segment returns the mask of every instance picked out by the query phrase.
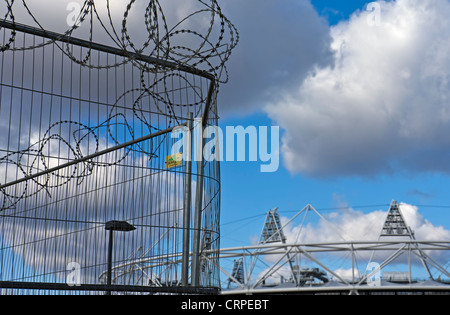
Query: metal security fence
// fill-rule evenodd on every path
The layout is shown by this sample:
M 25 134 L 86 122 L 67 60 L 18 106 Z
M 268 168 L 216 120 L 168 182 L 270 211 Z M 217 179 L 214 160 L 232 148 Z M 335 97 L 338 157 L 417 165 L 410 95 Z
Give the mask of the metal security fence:
M 20 4 L 6 0 L 3 4 L 7 13 L 0 22 L 0 197 L 0 294 L 92 293 L 109 294 L 140 293 L 216 293 L 220 285 L 217 255 L 210 252 L 219 249 L 220 197 L 220 161 L 207 161 L 201 153 L 193 162 L 190 147 L 196 148 L 186 137 L 187 132 L 218 125 L 217 94 L 219 84 L 226 81 L 225 64 L 237 42 L 237 30 L 224 16 L 216 1 L 194 1 L 199 10 L 187 13 L 187 18 L 169 27 L 164 16 L 164 4 L 157 1 L 129 1 L 120 24 L 114 24 L 112 19 L 102 20 L 98 12 L 101 1 L 85 1 L 75 24 L 66 32 L 57 33 L 44 29 L 25 1 L 21 4 L 35 22 L 34 26 L 19 24 L 15 11 Z M 148 37 L 140 49 L 131 40 L 127 27 L 134 8 L 139 3 L 146 6 L 144 17 Z M 94 27 L 101 27 L 115 44 L 109 45 L 93 41 Z M 199 14 L 211 20 L 205 29 L 189 29 L 189 20 L 196 19 Z M 87 39 L 74 36 L 80 25 L 86 25 Z M 182 153 L 185 158 L 171 165 L 166 162 L 177 153 Z M 128 223 L 131 228 L 127 231 L 114 222 Z M 107 16 L 111 17 L 110 1 L 106 1 Z M 179 151 L 173 152 L 181 138 L 184 142 Z M 153 262 L 150 267 L 144 264 L 150 257 Z M 183 138 L 177 134 L 180 129 L 185 131 Z M 204 147 L 200 137 L 197 146 Z

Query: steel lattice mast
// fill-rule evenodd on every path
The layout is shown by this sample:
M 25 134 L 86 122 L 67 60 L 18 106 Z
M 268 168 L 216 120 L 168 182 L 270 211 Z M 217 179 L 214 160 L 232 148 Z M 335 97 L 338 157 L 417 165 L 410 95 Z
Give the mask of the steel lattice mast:
M 414 233 L 410 226 L 407 223 L 400 209 L 400 205 L 397 201 L 393 200 L 390 205 L 386 219 L 384 223 L 381 231 L 378 240 L 385 238 L 390 239 L 401 238 L 405 238 L 411 241 L 415 241 Z M 419 245 L 419 244 L 411 243 L 418 252 L 420 260 L 424 267 L 430 279 L 433 279 L 430 269 L 427 262 L 427 259 Z M 409 277 L 411 282 L 411 271 L 409 271 Z M 369 264 L 369 266 L 373 258 L 373 253 L 369 263 Z

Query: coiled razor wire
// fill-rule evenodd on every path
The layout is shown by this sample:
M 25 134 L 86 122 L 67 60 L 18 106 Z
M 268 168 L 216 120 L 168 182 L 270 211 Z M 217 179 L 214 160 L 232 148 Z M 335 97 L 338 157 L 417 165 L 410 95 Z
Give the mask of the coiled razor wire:
M 0 43 L 0 53 L 34 50 L 50 45 L 54 45 L 73 62 L 88 69 L 114 69 L 129 63 L 140 72 L 140 86 L 129 90 L 120 95 L 104 121 L 96 126 L 89 126 L 79 121 L 65 120 L 54 122 L 37 142 L 22 150 L 10 151 L 0 158 L 0 164 L 14 165 L 22 177 L 26 177 L 50 169 L 50 158 L 46 152 L 51 143 L 56 141 L 58 146 L 67 148 L 71 159 L 82 159 L 85 155 L 83 148 L 89 145 L 89 150 L 99 151 L 100 140 L 96 132 L 104 128 L 113 144 L 121 142 L 113 136 L 112 128 L 121 125 L 133 139 L 136 132 L 126 116 L 120 113 L 115 113 L 115 105 L 129 94 L 138 92 L 139 96 L 132 106 L 134 117 L 148 128 L 149 133 L 160 130 L 160 126 L 152 124 L 141 104 L 143 99 L 151 98 L 159 114 L 168 117 L 168 127 L 180 122 L 175 112 L 176 107 L 195 107 L 205 103 L 206 97 L 185 73 L 159 64 L 150 64 L 136 60 L 130 53 L 147 56 L 175 64 L 181 68 L 187 67 L 213 74 L 217 90 L 219 83 L 225 83 L 229 80 L 226 64 L 239 41 L 239 34 L 236 28 L 223 14 L 217 0 L 189 0 L 196 3 L 199 9 L 190 13 L 173 26 L 168 25 L 163 7 L 159 0 L 129 0 L 120 26 L 114 23 L 110 0 L 103 1 L 85 0 L 73 26 L 63 32 L 64 36 L 75 37 L 79 28 L 87 24 L 89 30 L 88 41 L 94 42 L 94 25 L 100 25 L 107 36 L 127 57 L 103 64 L 94 60 L 91 48 L 82 56 L 76 56 L 70 45 L 56 40 L 46 40 L 42 43 L 30 45 L 20 44 L 17 40 L 17 32 L 13 29 L 0 30 L 5 33 L 3 43 Z M 13 209 L 22 199 L 31 197 L 43 191 L 51 196 L 51 189 L 75 180 L 80 184 L 86 177 L 91 175 L 95 167 L 105 167 L 117 165 L 126 159 L 132 150 L 138 151 L 150 159 L 157 157 L 156 151 L 159 145 L 156 145 L 153 152 L 148 152 L 136 144 L 132 149 L 127 149 L 113 161 L 99 162 L 91 161 L 80 163 L 64 174 L 58 172 L 49 174 L 25 183 L 20 189 L 0 189 L 0 210 Z M 144 43 L 139 48 L 133 41 L 128 29 L 130 18 L 139 19 L 132 9 L 143 2 L 147 3 L 143 17 L 148 35 Z M 16 8 L 21 4 L 38 28 L 45 30 L 43 24 L 32 10 L 27 0 L 4 0 L 3 6 L 7 8 L 3 20 L 16 25 L 17 19 L 14 14 Z M 176 80 L 184 83 L 197 97 L 189 102 L 179 102 L 167 96 L 175 89 L 170 83 Z M 202 29 L 191 29 L 187 27 L 194 20 L 204 17 L 209 14 L 209 24 Z M 106 5 L 107 19 L 102 19 L 99 13 L 99 1 Z M 61 129 L 76 130 L 72 134 L 73 142 L 60 132 Z M 152 82 L 146 82 L 150 73 L 154 78 Z M 34 157 L 26 163 L 26 157 Z M 50 178 L 57 177 L 57 181 Z
M 164 12 L 159 0 L 149 0 L 145 11 L 144 18 L 148 37 L 140 49 L 132 40 L 127 27 L 131 10 L 139 0 L 130 0 L 123 15 L 120 36 L 112 18 L 110 0 L 106 0 L 106 7 L 108 18 L 108 22 L 103 21 L 99 14 L 94 0 L 85 0 L 83 4 L 82 9 L 73 26 L 64 32 L 64 36 L 72 36 L 84 24 L 89 23 L 89 40 L 93 42 L 94 19 L 98 22 L 111 40 L 121 49 L 125 52 L 132 52 L 156 58 L 160 60 L 173 62 L 179 65 L 199 69 L 215 75 L 217 81 L 221 83 L 228 83 L 228 73 L 226 69 L 226 64 L 239 41 L 239 34 L 236 28 L 225 16 L 216 0 L 185 0 L 198 2 L 202 8 L 197 11 L 193 12 L 169 29 Z M 126 62 L 132 62 L 144 72 L 164 72 L 168 70 L 158 65 L 150 65 L 137 62 L 130 56 L 125 62 L 104 65 L 97 65 L 89 64 L 91 57 L 90 50 L 83 59 L 75 57 L 68 44 L 63 50 L 71 60 L 84 66 L 92 68 L 115 68 Z M 0 51 L 33 49 L 56 42 L 52 39 L 43 44 L 12 48 L 12 44 L 15 40 L 16 32 L 11 30 L 11 35 L 5 45 L 0 46 Z M 194 30 L 183 27 L 191 21 L 206 13 L 210 13 L 209 27 L 202 30 Z M 179 45 L 171 45 L 171 40 L 181 38 L 185 39 L 190 36 L 200 40 L 195 47 Z M 16 23 L 14 12 L 14 5 L 17 0 L 4 0 L 7 12 L 3 19 Z M 30 8 L 26 0 L 21 0 L 22 4 L 35 23 L 43 30 L 45 29 Z M 216 39 L 217 32 L 212 32 L 218 27 L 218 35 Z M 226 42 L 226 32 L 229 36 Z M 145 51 L 150 47 L 151 51 Z M 109 25 L 113 31 L 108 29 Z M 133 15 L 133 19 L 138 18 Z

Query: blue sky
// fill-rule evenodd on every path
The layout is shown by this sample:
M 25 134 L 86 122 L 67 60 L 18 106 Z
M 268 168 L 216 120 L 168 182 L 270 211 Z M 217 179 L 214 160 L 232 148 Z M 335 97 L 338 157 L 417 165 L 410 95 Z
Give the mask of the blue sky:
M 340 21 L 346 19 L 357 10 L 364 10 L 366 6 L 370 1 L 360 0 L 342 1 L 330 0 L 312 0 L 311 2 L 316 9 L 318 13 L 322 16 L 326 18 L 330 25 L 336 24 Z
M 379 210 L 387 211 L 392 200 L 417 206 L 421 215 L 435 226 L 443 226 L 446 230 L 450 230 L 450 197 L 448 193 L 450 179 L 448 171 L 424 167 L 423 169 L 403 167 L 402 163 L 407 163 L 402 159 L 392 162 L 391 166 L 396 166 L 393 171 L 383 170 L 353 172 L 346 174 L 335 174 L 330 171 L 330 176 L 299 171 L 293 172 L 286 164 L 282 154 L 282 164 L 277 172 L 271 174 L 259 172 L 259 163 L 251 162 L 222 162 L 222 248 L 249 244 L 252 238 L 259 236 L 266 212 L 278 206 L 281 214 L 287 217 L 291 216 L 309 203 L 325 213 L 340 212 L 339 208 L 346 205 L 362 213 L 367 213 Z M 365 11 L 367 1 L 353 1 L 311 0 L 317 15 L 326 21 L 328 29 L 347 25 L 349 17 L 356 11 Z M 237 111 L 225 114 L 220 126 L 234 125 L 251 126 L 279 125 L 280 120 L 276 120 L 265 109 L 257 109 L 242 113 Z M 283 137 L 288 129 L 281 125 Z M 291 54 L 295 55 L 298 51 L 292 49 Z M 228 16 L 233 21 L 233 13 Z M 231 71 L 231 81 L 235 74 Z M 231 90 L 224 87 L 226 93 Z M 290 33 L 285 36 L 295 36 Z M 420 163 L 427 163 L 426 159 Z

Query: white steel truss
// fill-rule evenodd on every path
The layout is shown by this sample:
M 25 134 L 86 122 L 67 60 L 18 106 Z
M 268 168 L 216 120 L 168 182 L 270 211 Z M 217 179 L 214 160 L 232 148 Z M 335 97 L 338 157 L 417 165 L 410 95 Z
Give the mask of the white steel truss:
M 224 248 L 220 250 L 204 250 L 201 255 L 201 260 L 211 264 L 222 272 L 223 294 L 236 294 L 326 292 L 340 291 L 355 294 L 369 290 L 381 291 L 386 290 L 429 290 L 450 292 L 450 264 L 443 265 L 439 262 L 450 257 L 450 240 L 423 241 L 410 237 L 395 237 L 379 239 L 374 241 L 343 241 L 312 243 L 301 243 L 298 235 L 294 240 L 281 237 L 278 242 L 263 241 L 256 245 L 230 248 Z M 140 280 L 151 286 L 159 286 L 163 276 L 154 274 L 152 270 L 161 270 L 161 264 L 165 265 L 165 270 L 171 270 L 182 258 L 181 253 L 159 257 L 140 257 L 115 267 L 117 277 L 135 278 L 134 273 L 138 273 Z M 276 223 L 278 228 L 271 231 L 271 235 L 283 236 L 282 230 L 301 214 L 305 215 L 309 212 L 317 214 L 323 220 L 327 220 L 309 204 L 287 222 L 273 216 L 266 223 Z M 399 267 L 408 269 L 406 278 L 401 281 L 385 281 L 373 284 L 370 279 L 379 274 Z M 427 273 L 436 275 L 425 281 L 418 281 L 415 274 L 421 265 L 416 262 L 421 261 Z M 344 273 L 335 267 L 338 260 L 346 260 L 347 265 L 352 266 Z M 308 263 L 309 269 L 295 264 L 295 259 L 301 256 Z M 291 279 L 277 283 L 267 283 L 271 279 L 286 278 L 290 274 Z M 378 258 L 374 269 L 363 269 L 373 261 L 374 255 Z M 403 219 L 399 228 L 406 228 L 413 235 L 412 231 Z M 219 255 L 219 263 L 208 257 Z M 226 266 L 229 261 L 233 262 L 231 266 Z M 271 216 L 276 213 L 272 209 Z M 301 225 L 305 223 L 303 218 Z M 399 262 L 400 257 L 404 258 Z M 388 216 L 392 209 L 392 204 Z

